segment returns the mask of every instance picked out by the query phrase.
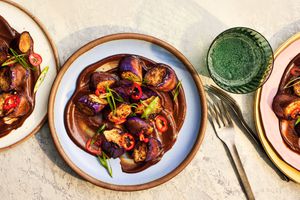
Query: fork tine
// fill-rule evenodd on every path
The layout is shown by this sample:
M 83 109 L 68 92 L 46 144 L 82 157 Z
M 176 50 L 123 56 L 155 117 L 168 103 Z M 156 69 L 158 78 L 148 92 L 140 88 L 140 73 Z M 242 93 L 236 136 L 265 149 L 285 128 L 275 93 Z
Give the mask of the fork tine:
M 216 87 L 212 85 L 208 85 L 204 87 L 206 88 L 208 92 L 213 93 L 219 97 L 220 98 L 232 104 L 237 104 L 237 103 L 232 97 Z
M 217 117 L 213 110 L 211 106 L 208 106 L 208 110 L 209 118 L 214 129 L 217 123 L 218 127 L 219 129 L 221 127 L 217 119 Z
M 218 113 L 215 107 L 214 103 L 209 100 L 208 101 L 209 106 L 208 104 L 208 106 L 210 114 L 212 118 L 218 126 L 220 129 L 221 125 L 221 121 L 220 121 Z
M 226 119 L 227 123 L 227 125 L 231 125 L 232 124 L 232 120 L 230 115 L 228 111 L 226 106 L 225 105 L 223 101 L 220 101 L 220 102 L 223 112 L 222 112 L 225 119 Z

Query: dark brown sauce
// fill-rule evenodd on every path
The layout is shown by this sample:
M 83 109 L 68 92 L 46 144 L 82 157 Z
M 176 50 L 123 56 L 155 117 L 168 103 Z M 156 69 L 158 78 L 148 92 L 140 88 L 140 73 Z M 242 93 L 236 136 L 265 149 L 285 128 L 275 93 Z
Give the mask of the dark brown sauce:
M 7 124 L 5 123 L 3 118 L 0 118 L 0 137 L 2 137 L 6 135 L 11 132 L 11 131 L 20 127 L 32 112 L 34 108 L 35 102 L 35 95 L 33 92 L 34 86 L 37 79 L 40 73 L 40 69 L 38 66 L 38 69 L 34 71 L 28 69 L 25 78 L 20 86 L 14 89 L 20 96 L 25 97 L 28 101 L 29 105 L 28 103 L 29 108 L 25 108 L 29 110 L 26 114 L 19 117 L 15 117 L 18 119 L 11 124 Z M 0 14 L 0 46 L 5 45 L 9 46 L 7 47 L 12 47 L 14 42 L 19 38 L 20 34 L 8 24 L 8 23 Z M 19 64 L 14 64 L 17 65 Z
M 285 143 L 289 148 L 298 153 L 300 153 L 300 139 L 298 135 L 295 130 L 295 120 L 288 120 L 279 118 L 279 126 L 281 135 Z M 281 79 L 277 93 L 274 98 L 274 99 L 280 95 L 287 95 L 296 100 L 296 99 L 300 99 L 300 97 L 299 97 L 292 92 L 292 88 L 285 88 L 285 87 L 293 77 L 290 73 L 291 69 L 296 66 L 300 66 L 300 54 L 298 54 L 288 65 L 284 72 L 284 73 Z
M 82 149 L 89 153 L 85 148 L 87 140 L 92 137 L 99 127 L 102 122 L 104 117 L 102 111 L 99 115 L 93 116 L 87 116 L 78 110 L 75 104 L 80 96 L 84 94 L 93 93 L 89 88 L 89 82 L 91 74 L 97 70 L 107 71 L 105 69 L 109 69 L 109 72 L 117 74 L 117 66 L 122 57 L 128 56 L 128 54 L 119 54 L 106 58 L 88 66 L 82 71 L 77 80 L 76 90 L 67 104 L 64 117 L 66 129 L 68 134 L 75 144 L 79 146 Z M 162 145 L 162 153 L 157 159 L 148 162 L 136 163 L 130 158 L 126 154 L 120 157 L 122 169 L 124 172 L 131 173 L 135 173 L 143 170 L 158 162 L 162 158 L 163 154 L 172 148 L 177 138 L 178 133 L 182 126 L 185 118 L 186 110 L 186 104 L 184 92 L 181 86 L 178 98 L 173 102 L 173 94 L 166 92 L 161 92 L 155 91 L 161 98 L 164 109 L 161 114 L 167 118 L 170 126 L 164 134 L 158 134 L 156 130 L 152 136 L 160 141 Z M 157 63 L 144 57 L 138 56 L 143 61 L 149 69 Z

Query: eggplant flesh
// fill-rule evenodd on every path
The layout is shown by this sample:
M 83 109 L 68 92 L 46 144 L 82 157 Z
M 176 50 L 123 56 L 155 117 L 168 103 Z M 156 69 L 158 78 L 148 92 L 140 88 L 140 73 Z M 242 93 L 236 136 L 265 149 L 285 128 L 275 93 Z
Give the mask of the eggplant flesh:
M 133 156 L 134 162 L 142 162 L 146 160 L 147 154 L 147 147 L 146 143 L 142 142 L 138 142 L 135 146 L 133 153 Z
M 112 86 L 115 83 L 120 80 L 119 79 L 118 76 L 114 74 L 103 72 L 95 72 L 91 74 L 90 81 L 90 86 L 92 90 L 96 90 L 98 88 L 104 88 Z
M 176 77 L 175 71 L 168 66 L 164 64 L 157 64 L 157 65 L 148 71 L 145 76 L 144 79 L 147 85 L 153 86 L 154 87 L 159 91 L 168 92 L 174 89 L 176 86 L 178 82 L 177 75 Z

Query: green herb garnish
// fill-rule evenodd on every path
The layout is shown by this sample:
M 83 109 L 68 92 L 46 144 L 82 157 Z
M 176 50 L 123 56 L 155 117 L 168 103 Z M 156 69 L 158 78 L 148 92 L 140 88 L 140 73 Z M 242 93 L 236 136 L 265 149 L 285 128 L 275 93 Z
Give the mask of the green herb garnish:
M 174 92 L 173 101 L 175 101 L 177 97 L 178 96 L 180 91 L 179 91 L 182 84 L 182 81 L 179 81 L 178 84 L 177 83 L 175 90 L 174 88 Z
M 15 56 L 13 56 L 11 57 L 4 62 L 1 66 L 7 66 L 13 64 L 15 64 L 17 61 Z M 21 54 L 16 57 L 21 57 L 25 55 L 26 54 Z
M 116 97 L 114 97 L 116 101 L 120 102 L 121 103 L 125 102 L 124 101 L 124 100 L 115 90 L 111 89 L 110 89 L 112 93 L 116 95 Z
M 34 89 L 34 93 L 36 93 L 38 89 L 44 80 L 48 71 L 49 67 L 50 66 L 46 66 L 42 71 L 38 78 L 36 83 L 35 84 Z
M 116 106 L 115 99 L 112 93 L 110 88 L 109 87 L 108 85 L 106 88 L 106 92 L 110 95 L 107 96 L 107 100 L 111 110 L 113 113 L 114 115 L 116 111 Z
M 18 54 L 14 49 L 10 48 L 10 50 L 13 55 L 18 63 L 19 63 L 26 69 L 30 69 L 34 71 L 35 70 L 37 69 L 30 67 L 26 60 L 25 61 L 25 57 L 20 55 L 18 55 Z
M 102 156 L 98 156 L 98 158 L 101 164 L 107 171 L 111 177 L 113 177 L 112 174 L 112 169 L 108 160 L 109 158 L 102 150 Z
M 149 115 L 152 114 L 153 114 L 153 113 L 157 107 L 160 99 L 158 98 L 160 97 L 155 97 L 151 102 L 145 109 L 141 117 L 142 118 L 148 119 Z
M 298 117 L 295 123 L 295 126 L 300 123 L 300 117 Z
M 298 83 L 299 83 L 300 79 L 300 77 L 297 77 L 297 78 L 290 80 L 284 87 L 284 89 L 286 89 L 293 86 Z
M 136 108 L 139 106 L 137 103 L 134 103 L 130 104 L 131 107 Z
M 104 129 L 105 131 L 106 125 L 104 124 L 100 127 L 99 128 L 94 136 L 96 135 L 98 135 L 102 133 L 103 133 Z M 91 145 L 94 144 L 97 138 L 95 137 L 93 137 L 92 142 L 91 140 Z

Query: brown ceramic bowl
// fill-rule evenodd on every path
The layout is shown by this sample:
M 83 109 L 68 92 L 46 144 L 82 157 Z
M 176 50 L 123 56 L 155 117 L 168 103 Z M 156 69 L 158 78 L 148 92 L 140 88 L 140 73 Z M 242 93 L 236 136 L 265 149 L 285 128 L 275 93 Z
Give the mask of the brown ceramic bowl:
M 54 142 L 59 152 L 63 158 L 73 170 L 85 179 L 96 185 L 113 190 L 130 191 L 142 190 L 154 187 L 163 183 L 171 179 L 184 169 L 191 161 L 199 148 L 204 137 L 204 133 L 206 125 L 207 113 L 206 102 L 203 87 L 199 76 L 194 68 L 191 64 L 180 52 L 170 45 L 156 38 L 146 35 L 131 33 L 124 33 L 106 36 L 95 40 L 87 44 L 74 53 L 67 61 L 60 71 L 52 88 L 49 103 L 49 124 Z M 121 171 L 120 165 L 118 159 L 110 159 L 113 172 L 113 177 L 111 178 L 95 157 L 85 152 L 74 143 L 67 133 L 64 122 L 64 110 L 68 102 L 76 88 L 76 82 L 81 72 L 89 65 L 103 59 L 118 54 L 132 54 L 141 56 L 157 62 L 164 63 L 172 67 L 181 81 L 185 94 L 187 106 L 186 117 L 175 144 L 163 157 L 158 163 L 141 172 L 135 173 L 125 173 Z

